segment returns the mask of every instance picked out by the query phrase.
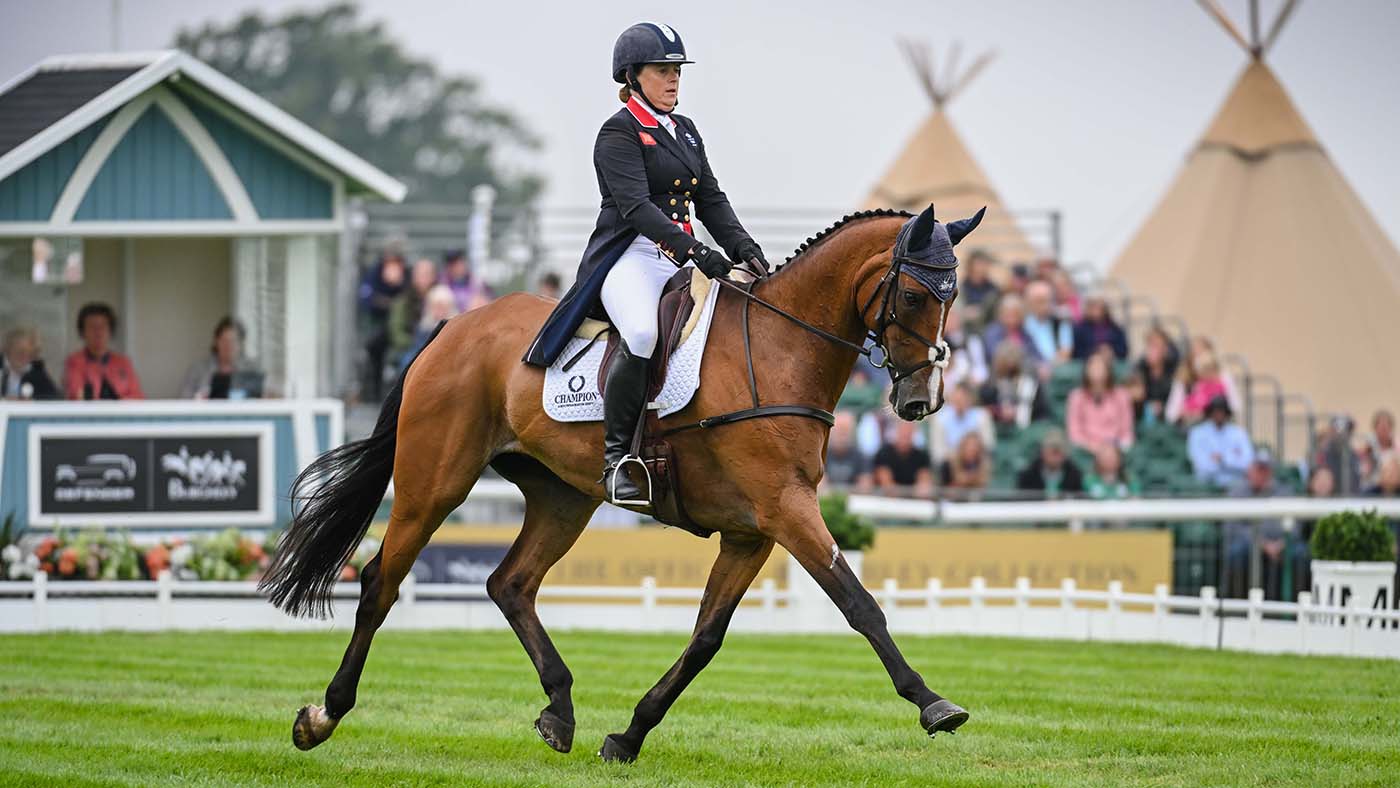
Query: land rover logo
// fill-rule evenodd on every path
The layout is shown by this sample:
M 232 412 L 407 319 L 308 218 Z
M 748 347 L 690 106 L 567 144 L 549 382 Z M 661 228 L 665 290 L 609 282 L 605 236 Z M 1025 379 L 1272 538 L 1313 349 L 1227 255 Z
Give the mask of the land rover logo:
M 585 383 L 585 378 L 581 375 L 577 375 L 569 378 L 567 385 L 570 391 L 574 393 L 581 391 Z

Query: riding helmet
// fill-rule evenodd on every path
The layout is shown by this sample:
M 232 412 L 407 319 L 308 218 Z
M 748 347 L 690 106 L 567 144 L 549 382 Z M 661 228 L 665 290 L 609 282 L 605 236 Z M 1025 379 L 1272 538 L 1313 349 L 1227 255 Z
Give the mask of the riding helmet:
M 615 43 L 612 60 L 612 75 L 615 82 L 626 84 L 626 71 L 629 66 L 650 63 L 665 63 L 688 64 L 695 62 L 687 59 L 684 45 L 678 33 L 666 24 L 643 22 L 632 25 L 621 34 Z

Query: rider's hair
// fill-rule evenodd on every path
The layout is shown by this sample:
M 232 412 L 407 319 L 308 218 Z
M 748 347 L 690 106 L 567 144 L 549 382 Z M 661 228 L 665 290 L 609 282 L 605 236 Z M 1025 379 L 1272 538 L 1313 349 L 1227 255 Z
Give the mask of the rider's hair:
M 630 86 L 624 84 L 619 88 L 618 93 L 619 100 L 623 103 L 626 103 L 630 100 L 632 93 Z

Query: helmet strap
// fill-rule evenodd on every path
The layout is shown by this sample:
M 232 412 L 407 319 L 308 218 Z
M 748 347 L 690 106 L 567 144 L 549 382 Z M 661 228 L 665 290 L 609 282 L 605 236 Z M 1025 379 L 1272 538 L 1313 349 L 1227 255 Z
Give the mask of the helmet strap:
M 629 86 L 635 96 L 639 98 L 645 106 L 651 110 L 654 114 L 663 115 L 669 115 L 670 112 L 657 109 L 646 95 L 641 86 L 637 74 L 637 66 L 633 65 L 627 67 L 625 75 Z M 674 111 L 674 106 L 671 111 Z

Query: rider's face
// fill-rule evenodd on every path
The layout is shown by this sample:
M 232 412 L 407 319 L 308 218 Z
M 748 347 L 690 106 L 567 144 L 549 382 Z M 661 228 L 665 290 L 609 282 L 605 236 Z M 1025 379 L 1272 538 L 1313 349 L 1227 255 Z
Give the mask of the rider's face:
M 671 112 L 677 104 L 681 69 L 679 64 L 659 63 L 661 64 L 644 64 L 637 74 L 637 79 L 647 100 L 656 108 L 664 112 Z

